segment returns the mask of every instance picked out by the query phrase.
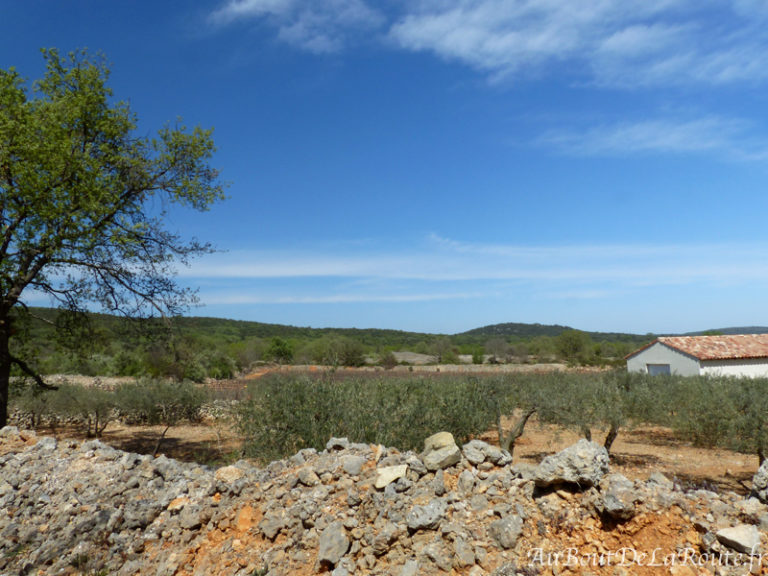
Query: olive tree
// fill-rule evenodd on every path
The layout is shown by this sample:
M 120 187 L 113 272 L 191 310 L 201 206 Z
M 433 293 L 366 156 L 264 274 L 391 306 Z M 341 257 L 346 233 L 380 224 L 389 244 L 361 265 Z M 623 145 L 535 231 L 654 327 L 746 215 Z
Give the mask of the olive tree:
M 127 417 L 132 422 L 149 425 L 160 425 L 164 427 L 155 444 L 153 455 L 157 455 L 161 444 L 169 429 L 182 421 L 195 422 L 201 418 L 203 406 L 207 399 L 206 391 L 189 381 L 175 381 L 150 378 L 124 384 L 116 389 L 117 404 L 123 417 Z
M 108 85 L 109 70 L 104 61 L 83 51 L 62 56 L 55 50 L 43 50 L 46 74 L 31 84 L 14 69 L 0 70 L 0 427 L 6 424 L 9 384 L 12 366 L 45 387 L 31 362 L 14 347 L 15 321 L 29 313 L 24 303 L 31 294 L 47 295 L 62 309 L 76 314 L 95 307 L 129 317 L 173 316 L 194 300 L 194 293 L 179 286 L 173 279 L 174 264 L 211 250 L 210 246 L 193 239 L 185 240 L 162 225 L 166 209 L 175 204 L 203 211 L 224 196 L 217 172 L 208 164 L 214 152 L 211 130 L 166 125 L 153 137 L 136 134 L 137 118 L 126 102 L 115 101 Z

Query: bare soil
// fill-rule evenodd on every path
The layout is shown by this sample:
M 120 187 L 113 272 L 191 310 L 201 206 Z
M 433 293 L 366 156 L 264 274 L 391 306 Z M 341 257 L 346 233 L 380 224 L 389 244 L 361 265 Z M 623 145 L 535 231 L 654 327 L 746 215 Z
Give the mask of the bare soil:
M 704 488 L 716 491 L 728 490 L 743 494 L 748 492 L 752 477 L 758 469 L 758 456 L 717 449 L 699 448 L 677 439 L 672 431 L 664 428 L 643 426 L 622 431 L 614 443 L 611 452 L 611 469 L 633 479 L 647 479 L 652 472 L 661 472 L 684 488 Z M 212 420 L 196 424 L 187 424 L 169 428 L 158 452 L 183 461 L 195 461 L 214 466 L 224 465 L 238 459 L 241 452 L 241 441 L 230 425 Z M 576 442 L 580 437 L 576 433 L 551 426 L 541 426 L 533 420 L 515 446 L 514 457 L 516 462 L 536 464 L 547 455 L 555 453 Z M 163 430 L 162 426 L 130 426 L 118 423 L 110 423 L 100 440 L 123 451 L 151 454 Z M 83 437 L 82 432 L 71 428 L 44 429 L 37 433 L 62 438 Z M 496 431 L 489 431 L 480 437 L 490 443 L 497 444 Z M 592 440 L 602 443 L 605 434 L 595 429 Z
M 720 449 L 700 448 L 678 439 L 669 428 L 641 426 L 622 430 L 611 449 L 611 465 L 613 471 L 617 471 L 632 479 L 645 479 L 654 471 L 661 472 L 685 488 L 706 488 L 714 490 L 729 490 L 744 494 L 748 492 L 752 477 L 760 466 L 757 456 Z M 181 425 L 169 429 L 160 446 L 159 453 L 184 461 L 196 461 L 214 466 L 226 464 L 239 458 L 241 451 L 241 441 L 228 423 L 211 419 L 201 423 Z M 514 449 L 515 461 L 536 464 L 547 455 L 555 453 L 576 442 L 581 437 L 573 431 L 539 424 L 534 417 L 529 423 Z M 162 426 L 130 426 L 114 422 L 109 424 L 101 439 L 106 443 L 125 451 L 151 454 L 163 430 Z M 239 397 L 249 380 L 257 379 L 271 372 L 296 371 L 321 371 L 321 367 L 270 366 L 249 374 L 244 380 L 211 383 L 211 387 L 228 397 Z M 82 433 L 72 428 L 60 428 L 56 430 L 42 429 L 38 433 L 60 437 L 82 437 Z M 480 437 L 487 442 L 497 445 L 497 432 L 491 429 Z M 606 431 L 593 430 L 593 441 L 602 443 Z M 451 367 L 431 366 L 424 369 L 451 371 Z M 340 369 L 348 372 L 374 370 L 370 369 Z M 518 369 L 529 370 L 533 367 L 517 365 Z M 453 371 L 459 371 L 466 367 L 458 366 Z
M 611 470 L 619 472 L 632 479 L 647 479 L 652 472 L 661 472 L 685 488 L 705 488 L 717 491 L 729 490 L 744 494 L 749 491 L 752 478 L 759 466 L 758 457 L 726 450 L 700 448 L 679 440 L 671 430 L 659 427 L 642 426 L 635 428 L 622 430 L 611 448 Z M 557 452 L 576 442 L 580 437 L 576 433 L 551 426 L 540 426 L 534 422 L 518 441 L 514 452 L 515 460 L 536 464 L 547 455 Z M 593 441 L 603 443 L 604 432 L 593 430 Z M 496 433 L 489 432 L 482 438 L 490 442 L 496 442 Z

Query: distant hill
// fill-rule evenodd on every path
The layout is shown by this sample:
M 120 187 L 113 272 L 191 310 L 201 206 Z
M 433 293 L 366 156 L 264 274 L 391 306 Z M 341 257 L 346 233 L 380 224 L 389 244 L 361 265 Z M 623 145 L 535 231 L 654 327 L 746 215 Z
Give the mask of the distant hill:
M 188 316 L 182 316 L 173 318 L 173 324 L 179 332 L 190 334 L 202 334 L 211 339 L 232 342 L 254 338 L 267 339 L 277 337 L 286 339 L 307 340 L 328 336 L 339 336 L 351 338 L 365 345 L 378 345 L 383 342 L 396 342 L 405 345 L 431 339 L 436 335 L 422 333 L 385 329 L 329 328 L 315 328 L 208 317 Z M 122 338 L 124 331 L 123 319 L 109 314 L 88 313 L 94 329 L 113 338 Z M 35 333 L 38 337 L 54 339 L 53 327 L 59 314 L 58 309 L 37 307 L 29 307 L 34 317 L 44 319 L 45 323 L 35 323 Z
M 498 337 L 513 341 L 528 341 L 538 337 L 556 337 L 564 331 L 574 329 L 570 326 L 533 323 L 503 323 L 485 326 L 448 336 L 430 333 L 412 332 L 388 329 L 328 328 L 305 327 L 210 317 L 184 316 L 174 318 L 174 325 L 181 333 L 203 335 L 209 340 L 228 343 L 256 338 L 267 339 L 277 337 L 299 341 L 313 340 L 324 337 L 344 337 L 352 339 L 367 347 L 395 346 L 406 350 L 420 343 L 428 343 L 440 338 L 449 338 L 454 344 L 483 345 L 489 338 Z M 127 336 L 121 318 L 107 314 L 89 313 L 93 327 L 108 340 L 121 340 Z M 46 319 L 47 323 L 36 323 L 32 330 L 35 338 L 43 340 L 55 340 L 52 328 L 59 313 L 55 308 L 30 308 L 34 316 Z M 586 332 L 595 341 L 627 342 L 634 345 L 646 343 L 655 336 L 650 334 L 643 335 L 609 332 Z M 723 333 L 738 333 L 739 329 L 722 329 Z M 768 328 L 750 328 L 767 333 Z
M 762 326 L 748 326 L 746 327 L 734 327 L 713 329 L 702 331 L 685 333 L 684 336 L 694 336 L 712 334 L 730 335 L 743 334 L 768 334 L 768 327 Z
M 555 325 L 545 325 L 537 323 L 532 324 L 520 323 L 501 323 L 473 329 L 459 334 L 459 335 L 492 337 L 496 336 L 503 337 L 508 337 L 513 336 L 523 338 L 530 338 L 540 336 L 557 336 L 564 331 L 573 329 L 567 326 Z
M 536 323 L 532 324 L 520 323 L 501 323 L 478 328 L 456 335 L 458 336 L 493 337 L 529 339 L 541 336 L 556 337 L 565 331 L 575 329 L 569 326 L 557 325 L 547 325 Z M 606 341 L 640 343 L 646 342 L 655 336 L 647 334 L 642 335 L 626 333 L 606 332 L 591 332 L 585 331 L 594 341 Z

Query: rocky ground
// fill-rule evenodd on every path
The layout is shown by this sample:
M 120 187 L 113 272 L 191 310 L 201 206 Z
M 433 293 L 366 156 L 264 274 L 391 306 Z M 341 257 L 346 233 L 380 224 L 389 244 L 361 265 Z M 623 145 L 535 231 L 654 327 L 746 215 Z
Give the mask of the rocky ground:
M 426 439 L 423 453 L 404 453 L 382 446 L 353 444 L 344 439 L 330 439 L 325 451 L 306 450 L 260 469 L 244 461 L 218 469 L 120 451 L 98 441 L 57 440 L 9 427 L 0 430 L 0 575 L 35 574 L 204 575 L 373 574 L 399 576 L 448 574 L 482 576 L 586 574 L 620 576 L 627 574 L 768 574 L 768 467 L 762 467 L 752 482 L 752 496 L 686 489 L 658 473 L 634 481 L 610 470 L 609 457 L 599 445 L 581 441 L 535 465 L 515 463 L 501 450 L 476 439 L 459 448 L 447 432 Z

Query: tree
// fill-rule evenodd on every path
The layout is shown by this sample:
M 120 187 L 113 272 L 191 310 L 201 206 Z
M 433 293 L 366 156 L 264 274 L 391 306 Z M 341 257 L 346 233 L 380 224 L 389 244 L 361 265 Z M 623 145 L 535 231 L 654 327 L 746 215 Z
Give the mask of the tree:
M 441 364 L 456 360 L 455 354 L 453 351 L 451 341 L 445 336 L 436 338 L 430 347 L 432 355 L 433 355 L 437 364 Z
M 0 426 L 6 425 L 9 382 L 12 366 L 33 378 L 41 387 L 46 385 L 29 361 L 16 352 L 14 345 L 14 322 L 29 314 L 23 299 L 31 292 L 48 295 L 59 307 L 76 316 L 93 307 L 130 317 L 172 317 L 194 301 L 194 293 L 179 286 L 173 279 L 174 262 L 187 263 L 191 257 L 212 251 L 209 244 L 184 239 L 163 227 L 163 219 L 170 205 L 179 205 L 202 211 L 225 196 L 216 171 L 208 165 L 215 150 L 210 130 L 167 125 L 153 137 L 136 135 L 137 118 L 125 102 L 114 102 L 108 85 L 109 69 L 103 61 L 82 51 L 61 58 L 57 50 L 43 50 L 47 70 L 43 78 L 30 85 L 12 68 L 0 71 Z
M 509 343 L 504 339 L 500 337 L 496 337 L 489 340 L 488 341 L 485 346 L 487 353 L 491 355 L 490 363 L 494 364 L 499 363 L 504 363 L 507 361 L 510 349 Z
M 583 358 L 589 349 L 591 344 L 591 340 L 588 334 L 581 331 L 571 329 L 563 331 L 557 338 L 556 341 L 557 350 L 562 357 L 572 362 L 580 358 Z
M 294 353 L 291 343 L 279 337 L 273 337 L 269 346 L 265 354 L 279 364 L 287 364 L 292 361 Z
M 206 391 L 187 381 L 175 381 L 156 379 L 143 379 L 134 383 L 124 384 L 117 388 L 116 394 L 122 415 L 127 416 L 133 421 L 149 425 L 162 425 L 164 428 L 157 440 L 152 455 L 157 456 L 162 441 L 171 427 L 184 420 L 195 422 L 200 419 L 201 409 L 206 400 Z

